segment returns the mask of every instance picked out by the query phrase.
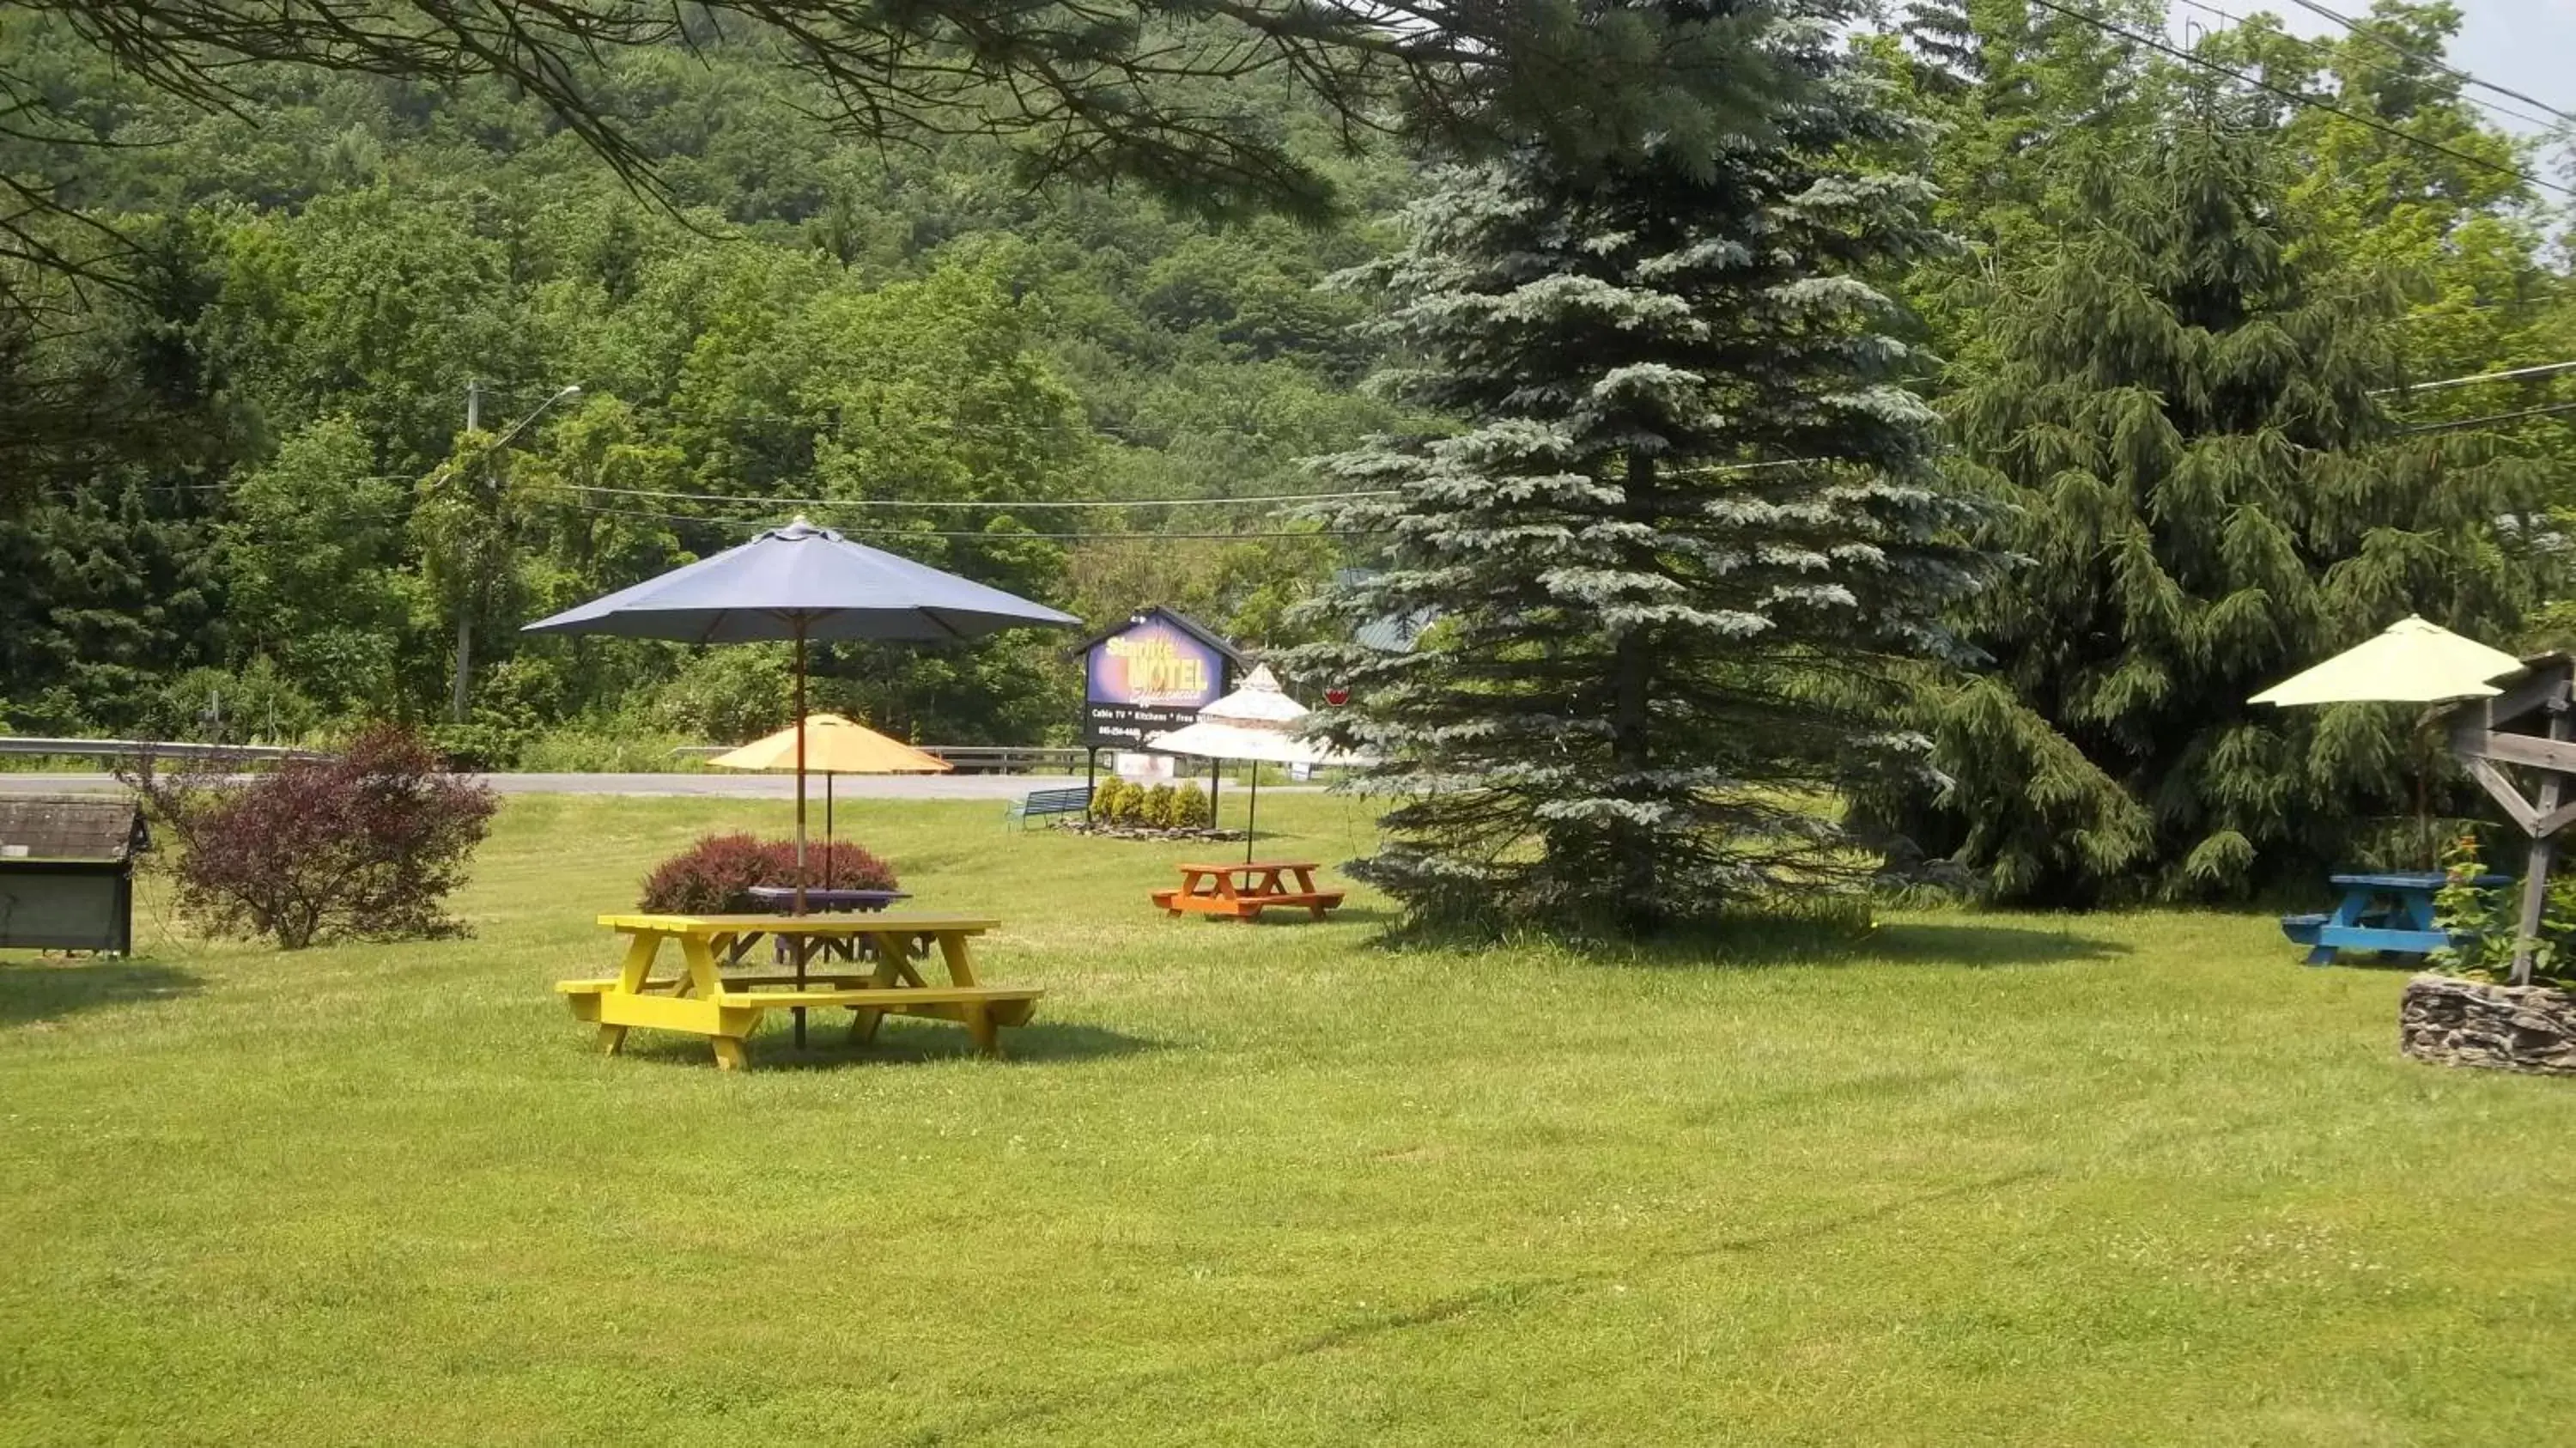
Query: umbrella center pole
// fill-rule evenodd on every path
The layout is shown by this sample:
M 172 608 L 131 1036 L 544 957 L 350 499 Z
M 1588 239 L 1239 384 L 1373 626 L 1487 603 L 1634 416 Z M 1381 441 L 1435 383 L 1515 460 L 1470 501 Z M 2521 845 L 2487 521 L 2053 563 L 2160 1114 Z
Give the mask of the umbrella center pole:
M 800 917 L 807 913 L 806 883 L 807 861 L 806 845 L 807 825 L 807 694 L 806 621 L 800 617 L 795 621 L 794 644 L 793 705 L 796 733 L 795 863 L 796 877 L 793 904 L 793 914 Z
M 806 621 L 800 616 L 795 623 L 794 697 L 796 740 L 796 875 L 793 912 L 798 919 L 807 915 L 806 806 L 807 723 L 806 712 Z M 795 954 L 797 988 L 801 991 L 806 982 L 807 941 L 799 937 Z M 805 1009 L 798 1007 L 792 1012 L 795 1047 L 801 1051 L 805 1046 Z

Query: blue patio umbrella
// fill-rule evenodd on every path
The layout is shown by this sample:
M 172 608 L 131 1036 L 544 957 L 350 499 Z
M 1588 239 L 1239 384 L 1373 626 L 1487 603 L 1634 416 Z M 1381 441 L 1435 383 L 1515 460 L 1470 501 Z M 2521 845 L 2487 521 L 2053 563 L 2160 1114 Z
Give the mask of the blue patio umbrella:
M 801 518 L 671 572 L 525 626 L 527 632 L 598 634 L 711 643 L 794 641 L 795 648 L 794 716 L 806 719 L 806 645 L 809 640 L 962 641 L 1017 627 L 1079 627 L 1071 615 L 856 542 Z M 806 808 L 805 730 L 799 727 L 796 776 L 797 884 L 794 913 L 804 915 Z

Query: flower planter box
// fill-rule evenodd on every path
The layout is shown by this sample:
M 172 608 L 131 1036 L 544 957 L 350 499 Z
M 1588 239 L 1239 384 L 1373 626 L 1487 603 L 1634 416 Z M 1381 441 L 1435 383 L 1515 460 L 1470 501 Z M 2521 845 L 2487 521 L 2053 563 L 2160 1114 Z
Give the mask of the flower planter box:
M 2410 980 L 2401 999 L 2400 1046 L 2405 1055 L 2429 1062 L 2558 1075 L 2576 1075 L 2576 994 L 2546 986 L 2516 987 L 2421 973 Z

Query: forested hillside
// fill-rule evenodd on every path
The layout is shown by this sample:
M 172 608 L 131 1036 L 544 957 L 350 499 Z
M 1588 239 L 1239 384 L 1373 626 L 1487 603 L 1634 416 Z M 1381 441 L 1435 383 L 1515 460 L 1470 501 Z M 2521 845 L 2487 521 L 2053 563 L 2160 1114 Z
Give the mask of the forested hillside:
M 1348 330 L 1357 304 L 1317 284 L 1378 246 L 1407 165 L 1336 161 L 1293 95 L 1277 98 L 1290 140 L 1333 165 L 1349 214 L 1321 228 L 1265 219 L 1220 231 L 1140 193 L 1022 182 L 996 141 L 884 150 L 839 144 L 805 113 L 812 98 L 754 45 L 615 57 L 613 109 L 665 192 L 640 195 L 534 104 L 483 81 L 450 92 L 274 67 L 256 74 L 240 114 L 206 113 L 126 81 L 56 28 L 12 21 L 0 43 L 69 98 L 105 146 L 9 146 L 11 167 L 57 177 L 58 197 L 141 247 L 132 285 L 84 287 L 74 336 L 49 339 L 36 368 L 71 369 L 132 419 L 115 452 L 37 485 L 0 524 L 0 707 L 19 732 L 152 731 L 297 734 L 362 713 L 447 717 L 460 637 L 470 650 L 469 729 L 449 736 L 497 759 L 535 731 L 586 719 L 594 730 L 728 738 L 779 718 L 781 660 L 734 649 L 697 664 L 677 645 L 515 638 L 516 624 L 741 539 L 794 513 L 1098 618 L 1162 600 L 1259 640 L 1335 555 L 1272 506 L 1173 505 L 1308 490 L 1296 460 L 1397 420 L 1353 389 L 1371 359 Z M 1006 643 L 951 655 L 841 648 L 824 666 L 837 701 L 896 729 L 952 742 L 1038 738 L 1069 718 L 1060 642 Z
M 544 103 L 489 77 L 439 86 L 280 64 L 230 69 L 231 106 L 195 105 L 121 71 L 58 19 L 10 12 L 0 64 L 49 120 L 0 133 L 27 232 L 59 250 L 9 262 L 25 306 L 0 319 L 0 724 L 17 731 L 300 737 L 380 714 L 440 724 L 449 743 L 502 762 L 549 738 L 730 739 L 782 721 L 781 659 L 762 651 L 517 636 L 516 625 L 798 514 L 1103 620 L 1146 602 L 1178 605 L 1257 645 L 1311 637 L 1290 606 L 1373 548 L 1263 499 L 1327 489 L 1299 460 L 1457 425 L 1378 400 L 1370 300 L 1324 279 L 1396 247 L 1429 157 L 1383 140 L 1354 149 L 1331 107 L 1301 86 L 1198 78 L 1336 184 L 1330 219 L 1210 222 L 1138 190 L 1031 181 L 1001 138 L 848 139 L 820 122 L 824 98 L 751 29 L 600 56 L 590 89 L 646 179 L 621 174 Z M 2569 502 L 2571 374 L 2408 395 L 2400 385 L 2576 358 L 2559 154 L 2440 64 L 2454 10 L 2384 3 L 2364 32 L 2311 41 L 2262 18 L 2175 42 L 2156 6 L 1921 0 L 1850 34 L 1927 136 L 1935 220 L 1961 243 L 1878 280 L 1911 304 L 1909 385 L 1945 415 L 1955 468 L 2024 521 L 1992 541 L 2028 566 L 1961 621 L 1999 670 L 1923 727 L 2005 766 L 2005 793 L 2087 802 L 2034 828 L 2083 836 L 2129 870 L 2158 826 L 2121 813 L 2118 753 L 2207 752 L 2180 722 L 2151 743 L 2092 737 L 2121 707 L 2205 718 L 2200 697 L 2392 606 L 2426 606 L 2428 576 L 2461 577 L 2453 622 L 2537 640 L 2559 625 L 2547 519 Z M 2177 491 L 2102 536 L 2060 466 L 2133 446 L 2116 415 L 2066 413 L 2065 399 L 2237 385 L 2259 369 L 2261 406 L 2221 406 L 2185 428 L 2173 457 L 2233 458 L 2304 501 L 2331 483 L 2358 507 L 2259 543 L 2237 513 L 2187 518 Z M 1071 676 L 1054 640 L 944 653 L 832 649 L 823 698 L 924 740 L 1036 740 L 1067 727 Z M 2179 309 L 2239 352 L 2179 361 L 2085 355 L 2029 305 L 2048 288 Z M 2102 242 L 2158 205 L 2143 186 L 2182 187 L 2225 248 Z M 2281 569 L 2332 583 L 2258 646 L 2207 624 L 2282 606 Z M 2186 177 L 2133 164 L 2196 134 L 2225 137 L 2226 165 Z M 2078 600 L 2091 644 L 2025 637 Z M 1991 820 L 1922 828 L 1945 849 L 1979 850 Z M 2135 546 L 2124 572 L 2092 578 L 2111 541 Z M 2087 867 L 2011 856 L 2032 880 Z M 2095 551 L 2051 563 L 2047 546 L 2082 536 Z M 2173 657 L 2133 666 L 2141 628 Z

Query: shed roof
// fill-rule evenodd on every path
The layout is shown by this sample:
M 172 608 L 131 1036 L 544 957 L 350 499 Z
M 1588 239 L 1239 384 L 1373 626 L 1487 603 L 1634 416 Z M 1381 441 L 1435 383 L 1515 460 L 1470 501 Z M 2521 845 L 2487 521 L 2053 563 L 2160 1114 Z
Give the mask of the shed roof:
M 1352 641 L 1380 652 L 1397 653 L 1411 652 L 1421 635 L 1441 617 L 1437 608 L 1425 608 L 1409 615 L 1390 615 L 1364 622 L 1353 630 Z M 1350 587 L 1374 577 L 1382 570 L 1358 568 L 1345 568 L 1335 571 L 1334 580 L 1335 587 Z
M 148 836 L 140 810 L 131 799 L 94 796 L 0 796 L 0 846 L 26 846 L 25 857 L 34 859 L 120 861 L 148 846 Z

